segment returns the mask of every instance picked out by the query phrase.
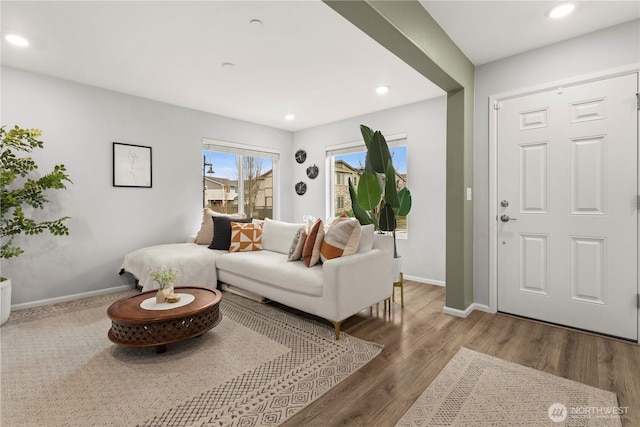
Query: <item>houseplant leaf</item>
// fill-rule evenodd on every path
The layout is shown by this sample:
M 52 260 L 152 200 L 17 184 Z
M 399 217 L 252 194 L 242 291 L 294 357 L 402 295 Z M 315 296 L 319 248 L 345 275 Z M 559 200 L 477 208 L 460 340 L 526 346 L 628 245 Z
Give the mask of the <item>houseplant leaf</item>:
M 378 173 L 384 174 L 387 164 L 391 159 L 391 155 L 388 146 L 384 137 L 380 131 L 375 131 L 372 137 L 368 151 L 369 159 L 374 170 Z
M 403 188 L 397 193 L 399 202 L 398 216 L 407 216 L 411 209 L 412 201 L 411 194 L 408 188 Z
M 375 224 L 375 220 L 372 217 L 369 212 L 362 209 L 359 204 L 357 194 L 350 177 L 349 176 L 348 181 L 349 191 L 351 199 L 352 206 L 352 210 L 356 219 L 358 220 L 361 225 Z
M 358 185 L 357 196 L 360 207 L 365 210 L 374 210 L 379 204 L 382 196 L 382 192 L 378 178 L 375 174 L 368 171 L 365 171 L 360 178 Z
M 396 180 L 395 182 L 396 173 L 391 160 L 389 160 L 386 167 L 385 174 L 385 188 L 384 197 L 385 203 L 390 205 L 393 209 L 398 209 L 400 205 L 398 197 L 398 192 L 396 188 Z
M 368 151 L 365 157 L 365 165 L 364 170 L 374 174 L 376 173 L 371 163 L 369 152 Z
M 369 149 L 371 140 L 374 133 L 372 129 L 365 125 L 360 125 L 361 134 L 362 134 L 365 145 L 367 149 L 368 151 Z
M 397 224 L 396 219 L 395 213 L 392 207 L 387 203 L 382 207 L 380 213 L 379 222 L 379 226 L 380 230 L 385 231 L 395 231 L 396 225 Z

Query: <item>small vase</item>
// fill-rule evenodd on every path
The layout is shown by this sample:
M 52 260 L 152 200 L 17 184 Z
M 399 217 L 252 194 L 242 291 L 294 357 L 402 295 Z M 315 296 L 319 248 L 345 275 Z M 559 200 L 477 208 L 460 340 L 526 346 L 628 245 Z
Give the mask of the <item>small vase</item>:
M 164 290 L 165 289 L 159 289 L 156 295 L 156 303 L 159 304 L 164 303 L 166 299 L 166 294 Z

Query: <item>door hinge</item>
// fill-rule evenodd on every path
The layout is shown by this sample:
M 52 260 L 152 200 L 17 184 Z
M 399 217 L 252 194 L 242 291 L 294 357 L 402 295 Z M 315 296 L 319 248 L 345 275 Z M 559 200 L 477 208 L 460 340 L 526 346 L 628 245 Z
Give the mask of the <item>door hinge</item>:
M 493 108 L 494 106 L 494 110 L 499 110 L 501 108 L 502 104 L 503 103 L 497 102 L 495 102 Z
M 640 310 L 640 293 L 638 293 L 637 296 L 637 308 L 639 308 Z
M 636 93 L 637 106 L 637 110 L 640 111 L 640 92 L 638 93 Z
M 637 196 L 637 210 L 640 210 L 640 194 L 638 195 Z

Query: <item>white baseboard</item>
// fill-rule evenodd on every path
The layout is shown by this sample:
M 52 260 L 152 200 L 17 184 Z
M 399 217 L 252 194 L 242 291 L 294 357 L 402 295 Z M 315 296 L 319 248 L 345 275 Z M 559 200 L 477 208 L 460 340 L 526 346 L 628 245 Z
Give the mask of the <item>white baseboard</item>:
M 474 310 L 486 312 L 491 313 L 495 313 L 495 311 L 491 310 L 489 306 L 483 304 L 475 303 L 471 303 L 465 310 L 461 310 L 445 306 L 443 309 L 443 313 L 459 317 L 465 318 L 469 316 Z
M 420 283 L 429 284 L 437 286 L 441 286 L 444 287 L 446 282 L 442 281 L 433 279 L 423 278 L 421 277 L 404 274 L 404 279 L 414 281 Z
M 496 310 L 491 309 L 488 305 L 476 303 L 471 304 L 474 306 L 474 310 L 490 313 L 495 314 L 496 312 Z
M 51 304 L 71 301 L 84 298 L 97 296 L 120 291 L 132 289 L 130 285 L 121 285 L 121 286 L 75 294 L 30 302 L 12 305 L 12 310 L 18 310 L 36 307 Z

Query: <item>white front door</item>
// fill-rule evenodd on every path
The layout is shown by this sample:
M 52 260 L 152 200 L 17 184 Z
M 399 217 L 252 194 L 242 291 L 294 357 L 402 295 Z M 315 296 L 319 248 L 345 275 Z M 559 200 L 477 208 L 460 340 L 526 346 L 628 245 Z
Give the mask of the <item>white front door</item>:
M 498 310 L 504 312 L 634 340 L 638 340 L 637 278 L 638 152 L 637 73 L 520 97 L 501 102 L 497 115 L 497 194 Z

